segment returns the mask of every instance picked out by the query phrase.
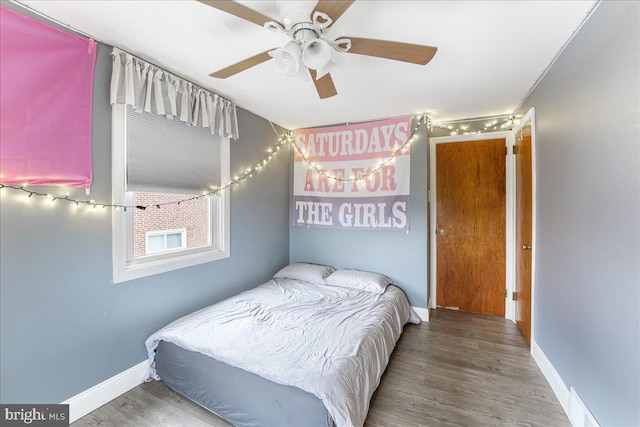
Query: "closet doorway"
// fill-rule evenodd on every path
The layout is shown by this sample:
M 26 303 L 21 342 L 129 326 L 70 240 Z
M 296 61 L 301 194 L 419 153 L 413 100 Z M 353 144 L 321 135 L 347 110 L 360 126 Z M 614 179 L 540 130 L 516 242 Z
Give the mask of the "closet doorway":
M 529 344 L 531 343 L 532 313 L 533 299 L 532 285 L 533 277 L 533 210 L 533 157 L 532 153 L 533 147 L 533 129 L 531 116 L 522 122 L 515 130 L 515 144 L 513 152 L 515 157 L 515 287 L 512 299 L 514 303 L 514 319 L 523 335 Z

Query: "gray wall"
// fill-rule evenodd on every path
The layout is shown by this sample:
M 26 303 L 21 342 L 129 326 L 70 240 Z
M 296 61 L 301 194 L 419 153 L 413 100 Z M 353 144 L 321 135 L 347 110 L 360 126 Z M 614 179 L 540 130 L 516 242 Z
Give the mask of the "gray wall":
M 19 202 L 13 190 L 4 189 L 0 209 L 0 333 L 2 337 L 0 348 L 1 399 L 3 403 L 60 402 L 145 360 L 144 340 L 157 329 L 180 316 L 266 281 L 288 261 L 288 153 L 287 149 L 251 180 L 234 189 L 231 196 L 231 258 L 119 284 L 112 284 L 111 243 L 111 210 L 94 214 L 71 213 L 70 206 L 59 202 L 53 208 L 45 208 L 42 200 L 32 200 L 29 205 Z M 110 47 L 99 45 L 95 78 L 93 124 L 93 156 L 94 182 L 90 198 L 98 201 L 111 199 L 111 110 L 108 99 L 111 66 Z M 239 173 L 262 158 L 269 146 L 275 143 L 276 135 L 267 121 L 239 109 L 240 139 L 231 145 L 231 174 Z M 83 191 L 73 189 L 73 195 L 84 198 Z
M 350 268 L 375 271 L 389 276 L 395 284 L 404 290 L 413 306 L 420 307 L 427 307 L 427 291 L 428 269 L 427 250 L 428 210 L 427 203 L 428 181 L 428 149 L 424 124 L 417 133 L 418 138 L 411 148 L 411 183 L 409 204 L 410 226 L 409 232 L 385 231 L 371 231 L 348 229 L 309 228 L 291 225 L 290 232 L 290 262 L 305 261 L 330 265 L 339 268 Z
M 640 426 L 640 420 L 640 153 L 640 33 L 640 2 L 605 2 L 600 5 L 527 100 L 519 113 L 525 113 L 531 106 L 536 108 L 537 236 L 535 323 L 535 339 L 567 385 L 574 386 L 602 426 Z

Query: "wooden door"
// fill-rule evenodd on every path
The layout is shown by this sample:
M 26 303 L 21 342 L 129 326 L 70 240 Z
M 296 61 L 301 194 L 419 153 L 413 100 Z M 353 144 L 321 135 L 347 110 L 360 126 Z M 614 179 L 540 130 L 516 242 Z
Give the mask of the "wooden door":
M 464 142 L 442 143 L 436 145 L 436 246 L 436 306 L 505 317 L 506 277 L 506 139 L 495 139 Z
M 532 252 L 532 179 L 531 132 L 531 125 L 529 122 L 516 136 L 516 143 L 514 151 L 516 162 L 516 229 L 515 233 L 516 239 L 516 279 L 514 301 L 515 299 L 515 316 L 516 322 L 522 333 L 529 343 L 531 338 L 531 308 Z

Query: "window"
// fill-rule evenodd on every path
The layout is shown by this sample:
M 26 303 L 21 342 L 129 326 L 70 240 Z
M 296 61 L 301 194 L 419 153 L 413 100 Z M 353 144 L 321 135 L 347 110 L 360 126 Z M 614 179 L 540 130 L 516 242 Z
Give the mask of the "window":
M 147 255 L 161 252 L 165 252 L 183 249 L 186 247 L 186 229 L 182 229 L 180 230 L 146 231 L 145 234 L 145 249 L 144 253 Z M 134 248 L 136 248 L 136 243 L 134 238 Z
M 192 197 L 188 195 L 165 194 L 155 193 L 133 192 L 133 205 L 152 206 L 158 204 L 163 204 L 161 209 L 154 208 L 142 210 L 137 209 L 133 210 L 133 254 L 134 258 L 161 252 L 155 244 L 160 239 L 152 237 L 168 233 L 174 234 L 184 230 L 179 246 L 162 246 L 162 251 L 182 249 L 202 248 L 210 244 L 209 222 L 209 202 L 207 198 L 181 202 L 180 205 L 167 203 L 177 202 Z M 171 242 L 175 242 L 178 237 L 170 237 Z M 148 236 L 152 236 L 151 243 Z
M 229 139 L 213 136 L 208 129 L 188 125 L 180 121 L 153 114 L 136 112 L 129 106 L 113 104 L 113 154 L 112 164 L 114 204 L 131 207 L 125 210 L 115 210 L 113 218 L 113 281 L 117 283 L 229 257 L 229 202 L 224 190 L 215 195 L 201 196 L 229 179 Z

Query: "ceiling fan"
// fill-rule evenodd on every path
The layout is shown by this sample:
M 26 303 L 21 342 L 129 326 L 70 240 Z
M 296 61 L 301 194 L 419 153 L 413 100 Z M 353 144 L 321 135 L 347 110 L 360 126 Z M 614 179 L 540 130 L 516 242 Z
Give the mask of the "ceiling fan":
M 278 1 L 284 24 L 274 20 L 254 10 L 232 0 L 197 0 L 202 3 L 271 30 L 287 34 L 292 39 L 283 47 L 263 52 L 210 74 L 214 78 L 224 79 L 271 59 L 275 61 L 278 67 L 287 75 L 295 75 L 308 72 L 311 76 L 320 99 L 336 96 L 337 92 L 329 71 L 333 64 L 331 58 L 334 52 L 344 52 L 389 59 L 422 65 L 428 64 L 437 51 L 436 47 L 391 41 L 352 37 L 339 37 L 333 40 L 326 35 L 331 26 L 351 5 L 356 0 L 319 0 L 309 17 L 302 1 Z

